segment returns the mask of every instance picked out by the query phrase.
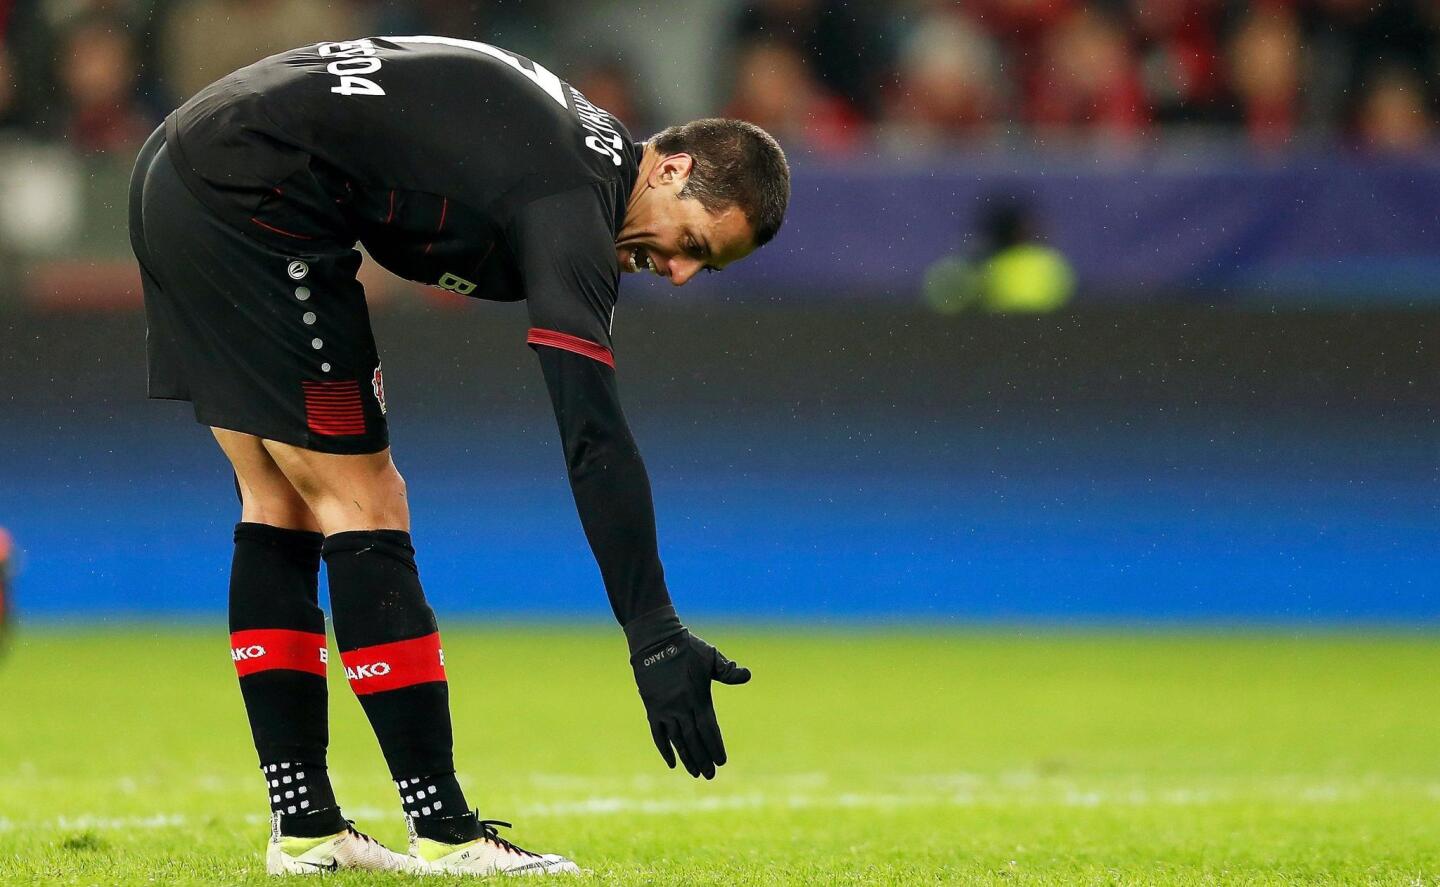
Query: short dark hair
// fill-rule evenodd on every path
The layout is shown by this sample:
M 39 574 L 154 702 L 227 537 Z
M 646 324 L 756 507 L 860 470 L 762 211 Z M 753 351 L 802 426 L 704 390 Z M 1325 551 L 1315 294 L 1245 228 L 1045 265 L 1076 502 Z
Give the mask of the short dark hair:
M 756 125 L 738 119 L 706 118 L 670 127 L 655 135 L 650 141 L 662 156 L 684 153 L 691 156 L 693 164 L 689 178 L 679 197 L 697 199 L 708 211 L 718 213 L 732 206 L 738 208 L 750 224 L 757 247 L 768 243 L 781 228 L 790 192 L 790 173 L 784 152 L 773 137 Z

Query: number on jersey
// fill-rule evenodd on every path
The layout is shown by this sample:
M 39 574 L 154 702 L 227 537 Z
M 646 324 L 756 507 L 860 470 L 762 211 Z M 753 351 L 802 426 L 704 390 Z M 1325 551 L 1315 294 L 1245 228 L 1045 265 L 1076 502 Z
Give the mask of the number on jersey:
M 318 54 L 323 57 L 336 57 L 327 66 L 327 71 L 340 79 L 340 85 L 331 87 L 331 92 L 347 96 L 358 95 L 385 95 L 384 90 L 375 82 L 364 75 L 373 74 L 380 69 L 382 62 L 376 55 L 376 50 L 369 38 L 352 41 L 322 43 L 318 45 Z

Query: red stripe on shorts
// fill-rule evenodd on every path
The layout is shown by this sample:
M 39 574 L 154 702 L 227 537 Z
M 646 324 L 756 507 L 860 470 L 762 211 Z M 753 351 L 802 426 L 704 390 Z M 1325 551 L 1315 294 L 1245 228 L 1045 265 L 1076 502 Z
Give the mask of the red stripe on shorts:
M 366 647 L 340 653 L 346 676 L 357 696 L 392 690 L 425 683 L 445 681 L 444 655 L 438 632 L 418 638 Z
M 611 349 L 589 340 L 568 334 L 539 328 L 530 328 L 527 337 L 527 343 L 533 345 L 543 345 L 573 352 L 593 359 L 614 368 L 615 364 Z
M 242 677 L 262 671 L 281 669 L 305 672 L 325 677 L 328 653 L 325 634 L 279 629 L 253 629 L 231 633 L 231 653 L 238 675 Z
M 365 435 L 365 417 L 358 380 L 344 380 L 340 381 L 303 381 L 307 427 L 317 434 L 331 436 Z

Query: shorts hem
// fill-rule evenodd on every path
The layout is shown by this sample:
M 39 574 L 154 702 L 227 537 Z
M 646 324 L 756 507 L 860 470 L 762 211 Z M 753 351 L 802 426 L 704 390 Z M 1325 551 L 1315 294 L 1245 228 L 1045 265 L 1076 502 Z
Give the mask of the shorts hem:
M 208 415 L 197 409 L 194 414 L 197 422 L 208 427 L 245 434 L 310 451 L 338 455 L 369 455 L 383 451 L 389 446 L 388 433 L 350 437 L 329 437 L 308 432 L 297 434 L 271 428 L 265 428 L 246 422 L 241 422 Z

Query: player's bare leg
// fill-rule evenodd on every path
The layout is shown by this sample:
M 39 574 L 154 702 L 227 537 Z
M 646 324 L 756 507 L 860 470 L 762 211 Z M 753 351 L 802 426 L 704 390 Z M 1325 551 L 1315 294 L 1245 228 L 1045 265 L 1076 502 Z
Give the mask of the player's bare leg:
M 434 616 L 423 595 L 409 533 L 409 512 L 405 484 L 387 450 L 365 455 L 327 454 L 266 440 L 265 451 L 314 516 L 324 537 L 323 551 L 328 570 L 334 628 L 346 675 L 366 712 L 396 784 L 412 834 L 412 855 L 428 869 L 477 874 L 576 871 L 574 864 L 560 856 L 531 853 L 498 837 L 494 821 L 482 821 L 470 810 L 454 773 L 452 732 L 443 653 Z
M 266 862 L 270 874 L 305 874 L 342 869 L 393 870 L 414 868 L 413 862 L 354 830 L 341 814 L 325 769 L 328 726 L 324 616 L 318 605 L 318 571 L 322 539 L 316 517 L 256 437 L 213 428 L 217 440 L 233 466 L 242 501 L 241 521 L 236 528 L 230 594 L 231 647 L 272 809 L 272 830 Z
M 270 526 L 319 533 L 320 525 L 303 498 L 299 495 L 265 448 L 262 440 L 256 436 L 212 427 L 212 433 L 233 467 L 242 502 L 241 520 Z
M 281 482 L 285 483 L 303 506 L 314 515 L 319 531 L 328 536 L 343 532 L 377 530 L 409 531 L 410 519 L 405 483 L 392 461 L 389 448 L 373 454 L 343 455 L 316 452 L 269 440 L 263 441 L 264 453 L 275 468 Z

